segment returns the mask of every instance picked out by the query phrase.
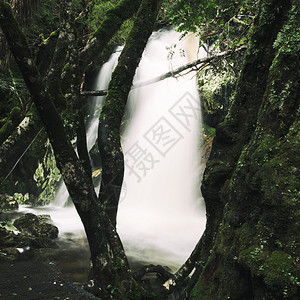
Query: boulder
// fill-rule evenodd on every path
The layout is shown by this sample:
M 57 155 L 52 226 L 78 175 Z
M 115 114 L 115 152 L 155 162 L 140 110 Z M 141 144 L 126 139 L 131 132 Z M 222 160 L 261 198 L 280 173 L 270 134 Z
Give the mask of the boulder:
M 43 237 L 53 239 L 57 238 L 58 234 L 58 228 L 55 226 L 49 223 L 51 219 L 50 217 L 45 218 L 41 217 L 40 218 L 32 213 L 28 213 L 23 216 L 19 218 L 14 221 L 14 226 L 20 230 L 20 231 L 29 233 L 30 234 L 35 237 Z
M 57 249 L 58 247 L 58 246 L 54 241 L 49 238 L 45 237 L 40 237 L 32 239 L 31 244 L 32 247 L 37 249 L 40 248 L 46 248 Z
M 34 249 L 45 248 L 58 248 L 58 245 L 51 239 L 57 237 L 58 231 L 57 227 L 50 224 L 44 223 L 37 220 L 36 215 L 30 214 L 20 218 L 16 220 L 16 228 L 11 223 L 9 227 L 4 221 L 0 223 L 0 260 L 12 261 L 19 260 L 24 260 L 29 259 L 34 256 Z M 17 231 L 17 225 L 20 232 Z
M 53 224 L 53 222 L 50 215 L 48 214 L 43 214 L 41 215 L 37 215 L 37 219 L 38 218 L 40 222 L 44 222 L 49 224 Z
M 31 228 L 31 232 L 34 236 L 39 237 L 44 237 L 52 239 L 54 239 L 58 237 L 58 229 L 56 226 L 46 223 L 42 222 L 38 222 L 40 223 L 34 224 Z

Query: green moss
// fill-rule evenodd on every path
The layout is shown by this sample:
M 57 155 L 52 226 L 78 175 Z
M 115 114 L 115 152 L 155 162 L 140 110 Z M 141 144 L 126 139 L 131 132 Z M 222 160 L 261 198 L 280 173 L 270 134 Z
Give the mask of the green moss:
M 11 110 L 10 115 L 10 117 L 15 124 L 20 120 L 21 114 L 21 109 L 19 107 L 15 107 Z
M 252 276 L 256 276 L 261 277 L 268 288 L 275 291 L 277 295 L 280 295 L 284 298 L 294 295 L 297 291 L 297 287 L 300 287 L 299 272 L 296 267 L 295 260 L 291 255 L 287 253 L 282 251 L 276 250 L 271 253 L 265 250 L 260 246 L 253 246 L 243 251 L 242 250 L 238 258 L 239 263 L 246 266 L 250 269 Z
M 0 129 L 0 144 L 2 144 L 10 135 L 16 127 L 21 119 L 21 109 L 18 107 L 13 107 L 13 109 L 11 110 L 9 118 L 7 119 L 6 120 L 4 124 Z
M 271 255 L 265 262 L 265 281 L 268 286 L 282 286 L 284 287 L 286 279 L 290 280 L 289 279 L 290 274 L 291 276 L 292 266 L 292 262 L 293 264 L 292 258 L 290 255 L 282 251 L 273 251 Z
M 204 123 L 202 125 L 202 129 L 204 136 L 205 134 L 205 139 L 208 139 L 212 137 L 215 137 L 215 130 L 216 132 L 215 128 L 211 127 L 208 125 Z
M 277 24 L 270 28 L 270 23 L 275 22 L 273 8 L 280 3 L 275 1 L 261 1 L 263 13 L 259 22 L 261 27 L 256 27 L 251 45 L 249 45 L 244 67 L 238 85 L 234 101 L 224 122 L 217 127 L 216 136 L 210 160 L 207 164 L 202 187 L 209 215 L 214 215 L 213 221 L 209 218 L 207 233 L 211 235 L 209 249 L 214 250 L 206 258 L 206 264 L 199 281 L 194 290 L 194 299 L 201 299 L 201 291 L 214 299 L 226 299 L 228 292 L 225 288 L 226 284 L 232 299 L 298 299 L 300 291 L 299 259 L 300 255 L 299 241 L 300 221 L 300 153 L 299 64 L 299 39 L 290 36 L 299 26 L 299 16 L 293 19 L 290 12 L 290 20 L 283 26 L 284 30 L 274 49 L 273 44 L 279 29 L 283 24 Z M 233 282 L 239 283 L 244 280 L 240 287 L 235 287 Z M 288 2 L 282 2 L 284 9 L 288 9 Z M 267 41 L 265 32 L 272 31 L 273 38 L 269 33 Z M 285 43 L 293 43 L 289 46 L 292 51 L 285 47 Z M 244 296 L 248 288 L 250 293 L 248 298 Z M 223 224 L 218 228 L 216 224 Z M 208 288 L 204 283 L 210 284 Z M 210 289 L 214 286 L 215 290 Z
M 267 253 L 260 245 L 256 245 L 258 246 L 252 246 L 247 249 L 240 252 L 238 256 L 238 262 L 247 267 L 251 272 L 253 276 L 256 275 L 261 276 L 264 269 L 264 263 L 266 259 Z
M 240 245 L 240 249 L 245 249 L 254 244 L 255 243 L 255 239 L 254 239 L 256 231 L 256 228 L 251 223 L 247 222 L 248 223 L 243 223 L 241 227 L 236 230 L 236 234 L 238 238 Z
M 190 295 L 190 299 L 193 300 L 200 300 L 198 299 L 205 300 L 213 300 L 217 298 L 215 296 L 211 296 L 213 295 L 214 287 L 212 283 L 199 280 L 196 284 Z

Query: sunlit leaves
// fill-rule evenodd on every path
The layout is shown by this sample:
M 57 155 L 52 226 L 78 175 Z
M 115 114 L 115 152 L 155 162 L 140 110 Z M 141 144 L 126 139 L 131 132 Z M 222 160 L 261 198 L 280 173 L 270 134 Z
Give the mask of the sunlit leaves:
M 184 32 L 198 32 L 203 43 L 216 44 L 222 43 L 228 45 L 225 47 L 232 47 L 240 45 L 246 42 L 248 30 L 250 29 L 256 12 L 256 5 L 258 1 L 254 0 L 212 0 L 214 1 L 204 0 L 201 1 L 195 0 L 186 1 L 182 0 L 177 0 L 171 7 L 168 13 L 169 19 L 172 24 L 178 27 L 178 30 Z

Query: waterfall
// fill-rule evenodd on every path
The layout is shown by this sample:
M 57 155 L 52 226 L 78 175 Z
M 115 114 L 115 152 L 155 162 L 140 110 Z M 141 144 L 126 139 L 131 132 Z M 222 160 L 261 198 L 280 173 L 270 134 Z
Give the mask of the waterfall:
M 99 96 L 95 97 L 90 97 L 91 104 L 90 107 L 90 119 L 87 125 L 86 133 L 87 139 L 87 146 L 89 152 L 93 146 L 97 138 L 98 132 L 98 127 L 99 117 L 102 106 L 104 102 L 105 96 Z M 121 52 L 122 47 L 117 47 L 113 54 L 112 54 L 107 62 L 103 65 L 95 79 L 92 90 L 107 90 L 108 86 L 112 73 L 117 64 L 118 58 Z M 63 180 L 61 180 L 57 189 L 55 197 L 51 204 L 52 205 L 60 207 L 64 207 L 66 205 L 69 195 L 69 194 Z
M 192 34 L 179 41 L 180 34 L 173 31 L 161 30 L 152 34 L 146 47 L 134 79 L 134 85 L 129 97 L 121 133 L 125 162 L 125 172 L 117 218 L 117 228 L 132 266 L 151 263 L 167 266 L 173 271 L 177 270 L 190 254 L 203 232 L 206 220 L 204 204 L 200 191 L 201 172 L 200 157 L 201 113 L 195 75 L 193 73 L 175 78 L 171 78 L 146 86 L 138 87 L 144 82 L 206 54 L 201 50 L 199 54 L 197 40 Z M 68 197 L 66 186 L 61 183 L 49 212 L 54 222 L 67 237 L 75 231 L 84 236 L 83 227 L 74 207 L 64 207 Z M 103 97 L 94 97 L 92 101 L 91 120 L 88 124 L 87 135 L 89 149 L 94 145 L 97 135 L 97 126 Z M 99 73 L 94 89 L 106 89 L 119 54 L 115 52 Z
M 166 265 L 174 271 L 187 259 L 204 231 L 206 221 L 204 204 L 200 191 L 200 180 L 201 172 L 199 147 L 201 126 L 201 119 L 200 102 L 197 89 L 196 80 L 193 73 L 175 78 L 171 78 L 146 86 L 138 88 L 140 84 L 196 59 L 205 55 L 204 50 L 198 53 L 197 38 L 193 35 L 189 35 L 179 42 L 180 34 L 174 31 L 161 30 L 152 34 L 146 47 L 134 80 L 134 87 L 129 96 L 126 116 L 124 121 L 126 125 L 122 133 L 122 146 L 125 157 L 125 174 L 118 213 L 117 228 L 130 260 L 146 264 L 150 263 Z

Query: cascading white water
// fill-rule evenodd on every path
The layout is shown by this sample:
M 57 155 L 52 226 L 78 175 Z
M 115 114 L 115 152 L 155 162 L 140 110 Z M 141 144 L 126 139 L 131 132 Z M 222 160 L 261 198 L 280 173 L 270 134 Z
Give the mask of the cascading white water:
M 190 74 L 176 78 L 172 78 L 139 88 L 139 84 L 195 59 L 197 55 L 204 56 L 204 52 L 198 53 L 197 39 L 192 34 L 179 42 L 180 34 L 172 30 L 168 31 L 162 30 L 152 34 L 145 50 L 134 80 L 134 87 L 130 93 L 127 108 L 126 119 L 122 134 L 122 145 L 125 156 L 125 174 L 118 213 L 117 228 L 126 250 L 127 255 L 132 263 L 146 264 L 151 263 L 167 266 L 174 272 L 183 263 L 192 251 L 204 229 L 206 220 L 204 206 L 200 191 L 200 178 L 201 174 L 199 144 L 201 121 L 200 107 L 195 78 Z M 23 207 L 24 212 L 30 211 L 34 213 L 49 213 L 59 229 L 61 238 L 68 239 L 72 232 L 72 240 L 79 239 L 85 236 L 83 227 L 74 207 L 63 207 L 68 197 L 68 193 L 64 185 L 61 185 L 53 202 L 50 206 L 33 211 Z M 116 64 L 119 52 L 116 52 L 103 67 L 99 73 L 94 89 L 106 89 L 113 69 Z M 97 135 L 97 128 L 99 112 L 103 97 L 93 98 L 95 111 L 90 113 L 94 116 L 90 122 L 87 133 L 89 150 L 94 145 Z
M 174 271 L 183 263 L 190 254 L 204 231 L 206 221 L 203 201 L 200 191 L 200 163 L 199 142 L 201 126 L 200 103 L 194 73 L 176 78 L 171 78 L 146 86 L 133 89 L 130 94 L 127 107 L 127 125 L 122 135 L 122 145 L 125 156 L 125 175 L 118 213 L 117 228 L 129 257 L 138 262 L 159 264 L 168 266 Z M 197 39 L 191 34 L 179 42 L 180 34 L 172 30 L 168 31 L 162 30 L 153 34 L 148 42 L 134 80 L 134 86 L 160 75 L 196 59 L 198 54 Z
M 61 180 L 56 192 L 55 198 L 53 200 L 47 207 L 38 207 L 34 209 L 26 206 L 21 206 L 19 210 L 25 213 L 28 212 L 39 214 L 43 213 L 50 214 L 54 223 L 59 229 L 60 234 L 59 235 L 60 238 L 70 237 L 71 235 L 79 240 L 86 237 L 83 226 L 75 208 L 72 204 L 66 206 L 69 194 L 63 180 Z M 89 151 L 93 146 L 97 138 L 97 134 L 100 111 L 104 101 L 104 97 L 99 96 L 97 97 L 91 97 L 91 109 L 90 113 L 91 117 L 87 127 L 87 146 Z M 108 60 L 102 67 L 94 81 L 95 83 L 93 87 L 94 90 L 103 90 L 107 89 L 113 71 L 117 63 L 118 58 L 122 47 L 118 47 Z
M 104 102 L 105 96 L 98 96 L 96 97 L 91 97 L 90 113 L 91 117 L 88 123 L 87 128 L 87 146 L 89 152 L 94 145 L 97 138 L 98 132 L 98 125 L 101 108 Z M 94 90 L 107 90 L 109 82 L 111 78 L 111 75 L 115 67 L 116 67 L 118 58 L 121 52 L 122 47 L 118 47 L 105 64 L 103 65 L 94 81 L 95 83 L 92 88 Z M 69 194 L 63 180 L 61 180 L 54 199 L 51 204 L 53 206 L 64 207 L 68 199 Z
M 87 145 L 88 151 L 93 147 L 97 138 L 98 132 L 98 127 L 100 111 L 105 99 L 105 96 L 98 96 L 96 97 L 91 97 L 92 104 L 91 106 L 91 110 L 90 114 L 92 115 L 91 121 L 89 123 L 87 127 Z M 116 49 L 109 59 L 102 67 L 100 71 L 95 79 L 95 83 L 92 88 L 94 90 L 107 90 L 111 77 L 113 71 L 117 64 L 118 58 L 121 52 L 122 47 L 117 47 Z

